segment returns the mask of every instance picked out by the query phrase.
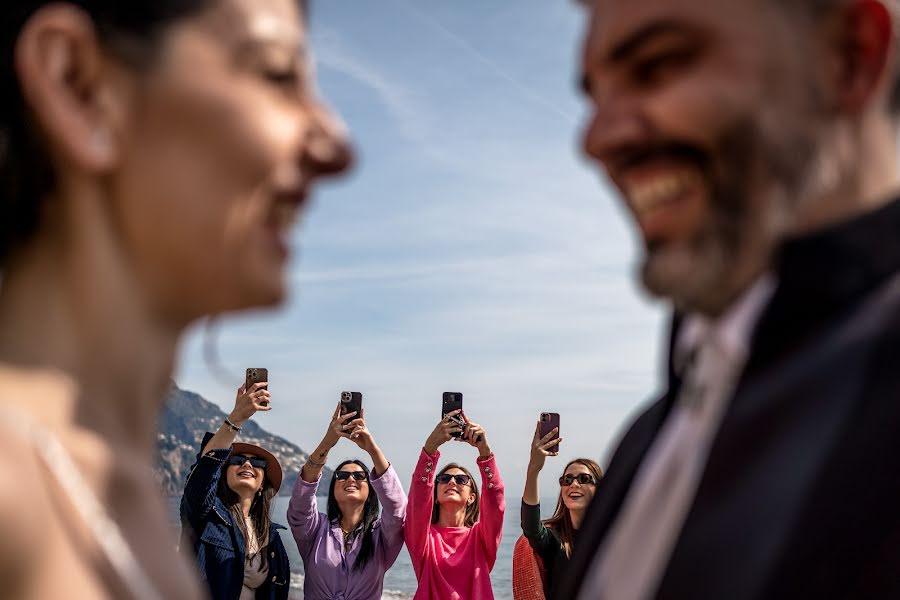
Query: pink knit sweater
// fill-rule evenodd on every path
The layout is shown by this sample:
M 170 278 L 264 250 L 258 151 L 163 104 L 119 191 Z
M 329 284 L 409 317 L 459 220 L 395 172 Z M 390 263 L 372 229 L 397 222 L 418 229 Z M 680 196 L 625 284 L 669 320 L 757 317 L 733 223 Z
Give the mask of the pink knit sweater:
M 435 475 L 438 470 L 437 463 L 440 453 L 430 456 L 423 450 L 413 474 L 408 501 L 404 537 L 418 581 L 418 588 L 414 599 L 455 600 L 492 600 L 494 596 L 489 575 L 494 565 L 502 535 L 502 528 L 505 509 L 504 487 L 493 456 L 476 461 L 482 478 L 479 521 L 472 527 L 441 527 L 431 524 Z

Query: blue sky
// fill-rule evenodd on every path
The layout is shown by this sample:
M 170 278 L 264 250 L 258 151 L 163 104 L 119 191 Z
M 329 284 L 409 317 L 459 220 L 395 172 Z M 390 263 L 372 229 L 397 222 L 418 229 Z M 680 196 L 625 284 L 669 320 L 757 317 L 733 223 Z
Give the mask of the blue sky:
M 291 269 L 292 297 L 281 310 L 229 318 L 222 323 L 216 342 L 227 376 L 216 376 L 202 360 L 202 330 L 193 330 L 183 349 L 176 382 L 229 410 L 246 366 L 269 368 L 274 409 L 257 418 L 261 426 L 310 449 L 321 439 L 341 390 L 363 391 L 368 425 L 404 480 L 408 480 L 421 445 L 438 420 L 442 391 L 462 391 L 468 417 L 485 426 L 512 498 L 520 496 L 534 424 L 540 411 L 560 412 L 564 441 L 559 458 L 549 464 L 541 478 L 542 494 L 553 495 L 564 460 L 578 456 L 598 458 L 605 467 L 608 451 L 623 423 L 657 390 L 664 311 L 644 297 L 633 280 L 637 248 L 631 225 L 605 181 L 579 152 L 579 137 L 587 106 L 577 93 L 577 55 L 585 17 L 576 2 L 567 0 L 453 1 L 382 0 L 378 2 L 313 2 L 311 29 L 320 87 L 350 128 L 359 158 L 355 171 L 344 180 L 322 186 L 295 237 L 298 253 Z M 476 450 L 453 442 L 443 447 L 445 458 L 473 464 Z M 331 462 L 361 454 L 352 443 L 343 440 L 330 455 Z

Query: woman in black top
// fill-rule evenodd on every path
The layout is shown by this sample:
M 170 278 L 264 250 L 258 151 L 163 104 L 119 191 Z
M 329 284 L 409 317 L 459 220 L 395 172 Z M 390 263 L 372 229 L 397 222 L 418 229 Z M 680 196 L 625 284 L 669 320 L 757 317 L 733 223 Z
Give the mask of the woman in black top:
M 549 591 L 557 577 L 568 563 L 576 535 L 595 493 L 597 484 L 602 477 L 601 468 L 594 460 L 577 458 L 569 462 L 559 480 L 560 491 L 555 512 L 551 518 L 541 522 L 540 515 L 538 476 L 544 465 L 547 456 L 555 456 L 559 453 L 547 450 L 559 443 L 557 427 L 541 438 L 539 422 L 536 428 L 532 445 L 521 509 L 521 524 L 523 533 L 538 556 L 542 559 L 546 573 L 545 580 L 545 592 Z

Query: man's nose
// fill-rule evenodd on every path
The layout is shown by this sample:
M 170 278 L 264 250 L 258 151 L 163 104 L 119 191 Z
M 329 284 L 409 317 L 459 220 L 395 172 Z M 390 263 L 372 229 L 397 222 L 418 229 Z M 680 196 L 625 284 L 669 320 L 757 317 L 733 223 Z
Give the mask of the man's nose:
M 590 98 L 592 109 L 588 122 L 584 130 L 582 140 L 583 151 L 589 156 L 609 168 L 614 162 L 616 156 L 624 149 L 633 147 L 646 138 L 648 127 L 637 98 L 609 89 L 604 89 L 599 91 L 592 91 Z

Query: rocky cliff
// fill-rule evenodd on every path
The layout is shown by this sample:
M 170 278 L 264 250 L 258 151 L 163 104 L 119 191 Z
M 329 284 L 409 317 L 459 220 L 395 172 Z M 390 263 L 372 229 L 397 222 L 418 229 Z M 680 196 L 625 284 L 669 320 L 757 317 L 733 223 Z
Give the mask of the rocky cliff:
M 195 393 L 181 389 L 173 383 L 165 408 L 161 416 L 158 437 L 158 457 L 156 474 L 164 493 L 168 495 L 180 495 L 190 467 L 195 460 L 199 444 L 205 432 L 218 430 L 227 415 L 215 405 Z M 289 495 L 301 467 L 309 455 L 300 447 L 280 437 L 267 432 L 252 420 L 244 424 L 239 440 L 266 448 L 278 457 L 284 472 L 284 480 L 280 489 L 280 495 Z M 323 479 L 331 478 L 331 471 L 326 468 Z M 320 493 L 327 494 L 327 489 L 320 489 Z

